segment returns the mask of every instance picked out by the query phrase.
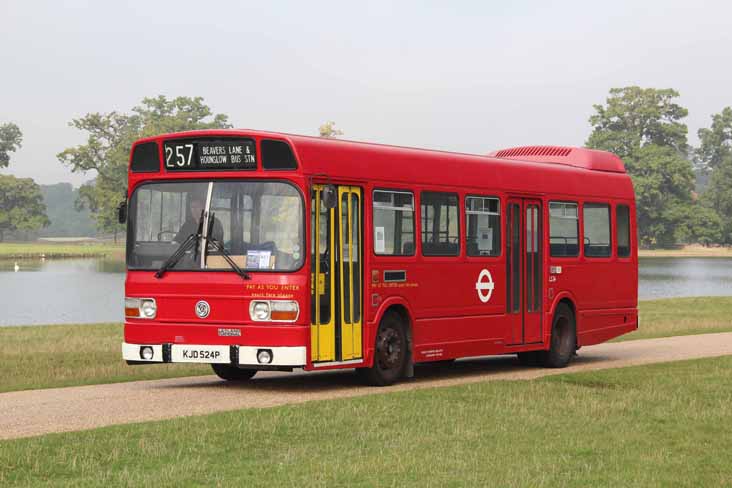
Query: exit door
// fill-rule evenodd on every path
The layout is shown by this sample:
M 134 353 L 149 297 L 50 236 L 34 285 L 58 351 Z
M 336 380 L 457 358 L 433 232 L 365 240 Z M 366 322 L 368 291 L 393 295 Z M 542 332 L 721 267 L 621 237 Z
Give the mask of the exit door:
M 519 344 L 542 342 L 542 284 L 543 262 L 542 247 L 543 218 L 541 202 L 536 200 L 514 198 L 509 200 L 506 215 L 506 244 L 507 290 L 506 311 L 510 325 L 508 337 L 509 344 Z
M 362 257 L 362 212 L 361 189 L 357 187 L 337 186 L 337 202 L 334 208 L 327 208 L 323 202 L 324 185 L 314 185 L 312 193 L 311 238 L 311 361 L 316 362 L 347 361 L 362 358 L 362 286 L 363 282 Z

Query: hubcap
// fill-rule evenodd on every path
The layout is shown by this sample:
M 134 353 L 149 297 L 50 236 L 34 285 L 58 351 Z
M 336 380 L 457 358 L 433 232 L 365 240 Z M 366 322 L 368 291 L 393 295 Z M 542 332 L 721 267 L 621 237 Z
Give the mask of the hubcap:
M 386 328 L 379 332 L 377 343 L 377 349 L 376 354 L 379 365 L 382 369 L 392 369 L 399 366 L 401 362 L 401 358 L 402 348 L 400 335 L 392 328 Z

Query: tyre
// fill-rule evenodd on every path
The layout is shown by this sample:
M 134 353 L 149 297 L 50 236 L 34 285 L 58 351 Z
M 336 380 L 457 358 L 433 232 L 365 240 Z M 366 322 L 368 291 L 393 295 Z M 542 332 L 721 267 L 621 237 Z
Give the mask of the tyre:
M 567 366 L 575 354 L 576 350 L 576 324 L 574 314 L 568 305 L 561 303 L 557 308 L 554 315 L 550 343 L 550 350 L 542 352 L 544 366 L 552 368 L 562 368 Z
M 257 370 L 251 369 L 243 369 L 226 364 L 211 364 L 214 373 L 220 378 L 229 381 L 245 381 L 251 379 L 257 372 Z
M 387 386 L 393 384 L 403 377 L 408 357 L 407 340 L 404 326 L 399 316 L 393 313 L 387 313 L 382 319 L 377 332 L 375 344 L 373 367 L 369 368 L 364 368 L 357 370 L 360 377 L 368 384 L 375 386 Z

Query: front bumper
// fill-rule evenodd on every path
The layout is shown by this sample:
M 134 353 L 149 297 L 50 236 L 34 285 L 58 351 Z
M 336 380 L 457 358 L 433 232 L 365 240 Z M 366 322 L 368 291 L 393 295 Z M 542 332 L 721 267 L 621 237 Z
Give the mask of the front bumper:
M 210 363 L 229 364 L 241 366 L 264 367 L 272 366 L 283 367 L 304 367 L 307 361 L 306 346 L 283 347 L 227 345 L 161 344 L 134 344 L 122 342 L 122 355 L 125 360 L 131 363 Z M 260 350 L 270 351 L 272 359 L 270 363 L 258 363 L 257 356 Z M 152 358 L 143 359 L 142 348 L 152 348 Z

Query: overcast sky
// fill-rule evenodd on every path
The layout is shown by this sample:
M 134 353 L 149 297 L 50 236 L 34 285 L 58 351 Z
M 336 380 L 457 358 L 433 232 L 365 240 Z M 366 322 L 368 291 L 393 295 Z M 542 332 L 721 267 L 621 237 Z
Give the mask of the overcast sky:
M 60 150 L 84 142 L 84 134 L 67 126 L 70 120 L 90 112 L 128 111 L 146 96 L 202 96 L 215 112 L 227 113 L 234 126 L 314 135 L 322 122 L 333 119 L 349 139 L 477 153 L 518 145 L 535 144 L 582 145 L 588 136 L 592 104 L 604 102 L 609 88 L 630 85 L 680 90 L 682 104 L 689 109 L 690 142 L 695 143 L 697 129 L 709 125 L 710 115 L 732 104 L 732 1 L 576 1 L 326 2 L 76 1 L 0 0 L 0 123 L 15 122 L 24 133 L 23 149 L 11 155 L 10 173 L 45 184 L 68 180 L 77 186 L 94 175 L 72 174 L 55 159 Z

